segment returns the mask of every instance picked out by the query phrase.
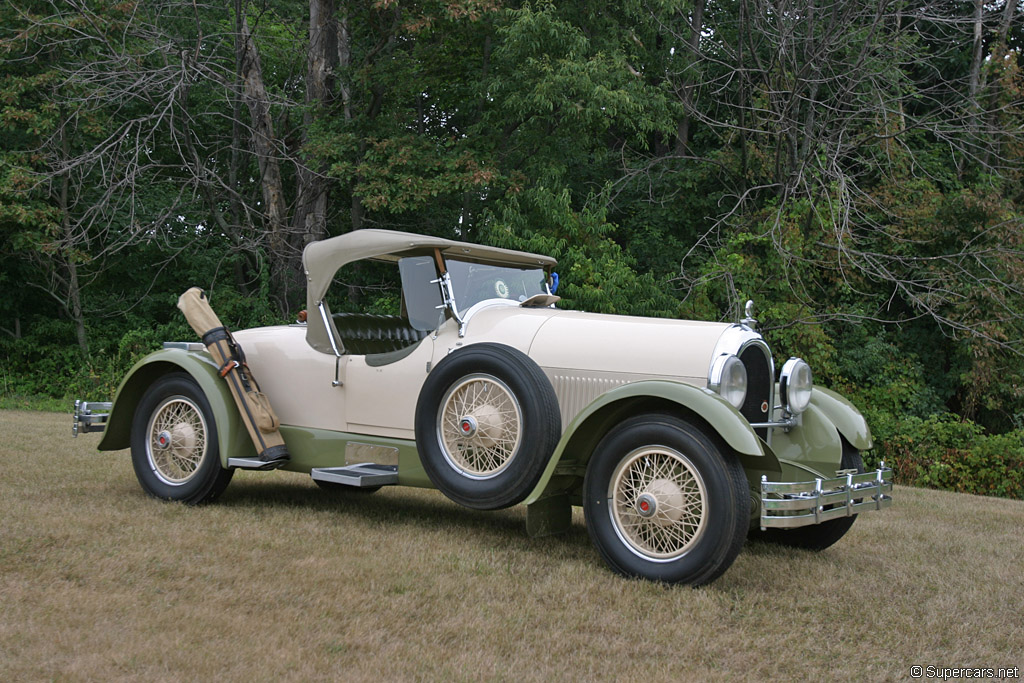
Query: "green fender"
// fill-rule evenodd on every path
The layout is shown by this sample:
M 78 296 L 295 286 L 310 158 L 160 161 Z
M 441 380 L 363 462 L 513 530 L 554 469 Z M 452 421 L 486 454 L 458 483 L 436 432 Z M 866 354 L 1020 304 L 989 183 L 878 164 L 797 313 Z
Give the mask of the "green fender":
M 118 450 L 130 447 L 130 431 L 136 407 L 147 389 L 160 377 L 172 372 L 186 372 L 197 382 L 209 402 L 212 409 L 220 447 L 220 458 L 222 466 L 227 467 L 228 457 L 254 457 L 256 453 L 246 429 L 239 416 L 237 408 L 226 383 L 219 377 L 217 365 L 206 352 L 192 352 L 181 349 L 164 349 L 148 355 L 135 364 L 122 381 L 116 393 L 108 420 L 98 450 Z
M 870 430 L 864 417 L 852 403 L 838 393 L 816 385 L 812 393 L 811 405 L 817 407 L 832 423 L 841 435 L 855 448 L 860 451 L 865 451 L 873 448 L 873 441 Z
M 634 415 L 667 410 L 680 410 L 696 423 L 705 425 L 741 456 L 764 456 L 761 441 L 744 417 L 730 404 L 717 394 L 709 390 L 678 382 L 666 380 L 648 380 L 622 385 L 601 395 L 576 416 L 565 431 L 537 485 L 525 501 L 527 506 L 541 499 L 551 484 L 555 493 L 564 489 L 553 481 L 565 475 L 576 478 L 582 477 L 591 454 L 599 441 L 613 426 Z
M 776 429 L 772 436 L 771 448 L 783 468 L 779 478 L 769 477 L 771 481 L 805 481 L 819 477 L 830 478 L 835 476 L 835 472 L 840 466 L 842 454 L 842 444 L 839 432 L 830 417 L 812 403 L 799 417 L 800 425 L 790 430 Z

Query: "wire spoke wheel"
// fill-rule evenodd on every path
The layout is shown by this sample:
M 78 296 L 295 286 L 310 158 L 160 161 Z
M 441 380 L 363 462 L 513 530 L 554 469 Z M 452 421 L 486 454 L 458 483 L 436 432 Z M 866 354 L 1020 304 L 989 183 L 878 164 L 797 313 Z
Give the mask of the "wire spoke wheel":
M 153 497 L 196 505 L 213 501 L 225 490 L 233 475 L 235 469 L 222 467 L 216 421 L 210 402 L 197 382 L 189 374 L 174 372 L 159 377 L 147 388 L 135 408 L 130 435 L 132 465 L 138 480 L 144 491 Z
M 539 366 L 521 351 L 504 345 L 485 342 L 472 344 L 449 353 L 430 370 L 417 402 L 415 418 L 416 444 L 424 471 L 435 486 L 451 500 L 470 508 L 484 510 L 502 509 L 523 501 L 537 485 L 561 435 L 561 419 L 557 397 L 549 380 Z
M 700 539 L 706 528 L 708 516 L 707 490 L 703 479 L 692 462 L 677 450 L 662 446 L 651 446 L 638 449 L 626 455 L 615 469 L 610 480 L 607 494 L 609 514 L 616 533 L 632 552 L 647 560 L 667 562 L 685 555 Z
M 163 483 L 174 486 L 181 485 L 192 479 L 201 466 L 207 450 L 207 438 L 208 428 L 202 411 L 192 400 L 184 396 L 178 395 L 165 398 L 152 413 L 147 430 L 146 455 L 153 472 Z
M 696 586 L 712 582 L 732 565 L 742 546 L 750 520 L 750 495 L 748 481 L 737 456 L 721 452 L 716 443 L 697 427 L 673 414 L 654 413 L 632 416 L 613 428 L 599 443 L 590 460 L 584 482 L 584 512 L 590 537 L 610 567 L 623 575 Z
M 465 476 L 475 479 L 486 479 L 496 476 L 505 470 L 515 457 L 522 440 L 523 413 L 518 401 L 506 384 L 494 376 L 483 374 L 474 374 L 466 377 L 451 387 L 442 400 L 437 420 L 437 431 L 443 454 L 448 463 Z

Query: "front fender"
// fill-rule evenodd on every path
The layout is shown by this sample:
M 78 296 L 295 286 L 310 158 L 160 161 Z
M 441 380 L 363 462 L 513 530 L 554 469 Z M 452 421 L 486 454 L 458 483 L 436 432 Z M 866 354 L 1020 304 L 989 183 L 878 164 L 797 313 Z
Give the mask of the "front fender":
M 210 404 L 215 422 L 220 449 L 221 466 L 227 467 L 228 457 L 255 457 L 255 451 L 227 385 L 219 376 L 217 365 L 206 352 L 193 352 L 180 349 L 162 349 L 146 356 L 133 366 L 122 381 L 116 393 L 105 430 L 98 446 L 98 450 L 118 450 L 130 447 L 131 428 L 136 406 L 149 386 L 161 376 L 174 372 L 186 372 L 197 382 Z
M 582 479 L 591 454 L 601 438 L 617 424 L 634 415 L 670 410 L 683 412 L 696 423 L 707 428 L 741 456 L 765 456 L 760 440 L 745 418 L 730 404 L 714 392 L 679 382 L 664 380 L 648 380 L 622 385 L 599 396 L 574 418 L 565 431 L 537 485 L 525 501 L 528 506 L 552 491 L 559 492 L 566 488 L 555 481 L 565 476 L 575 479 Z
M 870 430 L 864 417 L 852 403 L 838 393 L 816 385 L 812 393 L 811 405 L 817 407 L 832 423 L 843 437 L 855 448 L 860 451 L 865 451 L 873 448 L 873 441 Z

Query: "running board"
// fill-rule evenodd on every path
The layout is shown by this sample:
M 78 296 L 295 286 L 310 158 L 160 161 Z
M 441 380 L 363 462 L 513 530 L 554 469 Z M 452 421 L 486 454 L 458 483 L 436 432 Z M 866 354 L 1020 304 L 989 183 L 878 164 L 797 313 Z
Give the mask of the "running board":
M 228 458 L 228 468 L 234 468 L 252 470 L 273 470 L 287 463 L 288 459 L 280 459 L 272 461 L 263 461 L 258 458 Z
M 398 467 L 371 463 L 361 463 L 342 467 L 317 468 L 311 469 L 311 476 L 313 480 L 329 482 L 362 488 L 398 484 Z

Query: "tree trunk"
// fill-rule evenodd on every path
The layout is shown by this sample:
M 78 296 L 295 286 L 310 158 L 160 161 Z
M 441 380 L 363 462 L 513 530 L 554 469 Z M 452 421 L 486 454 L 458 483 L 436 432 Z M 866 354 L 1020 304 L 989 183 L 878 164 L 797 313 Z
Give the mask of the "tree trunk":
M 66 289 L 66 309 L 74 322 L 77 342 L 83 358 L 89 358 L 89 349 L 83 314 L 78 270 L 74 255 L 76 241 L 73 234 L 68 205 L 70 178 L 70 171 L 66 171 L 61 176 L 59 195 L 58 200 L 61 219 L 63 247 L 59 250 L 67 270 Z M 70 158 L 70 150 L 67 134 L 67 116 L 62 111 L 60 134 L 61 153 L 65 162 Z
M 981 115 L 978 96 L 981 83 L 981 68 L 984 56 L 984 35 L 983 26 L 984 4 L 983 0 L 974 0 L 972 55 L 969 72 L 967 113 L 964 132 L 967 139 L 963 142 L 966 149 L 977 145 L 977 137 L 980 126 L 979 116 Z M 954 158 L 958 177 L 962 178 L 966 166 L 968 153 L 964 152 Z
M 980 85 L 980 73 L 984 55 L 983 24 L 984 4 L 983 0 L 974 0 L 973 52 L 969 78 L 969 92 L 971 104 L 977 111 L 978 103 L 977 97 Z
M 288 274 L 296 269 L 295 255 L 288 247 L 285 223 L 285 202 L 282 178 L 277 157 L 282 147 L 275 137 L 269 99 L 264 83 L 260 58 L 252 37 L 247 18 L 244 0 L 235 0 L 237 22 L 240 75 L 243 86 L 243 98 L 249 110 L 251 121 L 251 142 L 259 165 L 265 222 L 265 236 L 269 251 L 272 292 L 282 313 L 288 315 Z
M 232 244 L 241 253 L 234 259 L 233 270 L 236 288 L 246 294 L 252 293 L 249 286 L 250 276 L 248 250 L 243 249 L 244 239 L 244 223 L 248 217 L 240 193 L 240 172 L 243 162 L 243 135 L 242 112 L 243 105 L 241 94 L 242 52 L 236 48 L 236 65 L 233 86 L 237 91 L 237 95 L 232 98 L 232 124 L 230 156 L 228 166 L 228 186 L 231 191 L 229 204 L 230 220 L 233 230 Z M 240 16 L 236 2 L 236 17 Z M 236 22 L 240 27 L 240 21 Z
M 993 156 L 997 157 L 1001 154 L 1002 136 L 998 132 L 998 106 L 999 88 L 993 88 L 989 95 L 986 116 L 986 128 L 993 137 L 990 146 L 986 147 L 983 162 L 984 166 L 989 166 Z M 1017 2 L 1013 0 L 1006 0 L 997 35 L 997 42 L 991 52 L 993 60 L 1001 60 L 1007 55 L 1009 31 L 1015 14 Z
M 688 72 L 684 79 L 682 98 L 684 115 L 678 126 L 675 152 L 678 157 L 686 153 L 689 147 L 691 133 L 690 131 L 692 118 L 690 113 L 693 108 L 694 77 Z M 707 0 L 697 0 L 691 16 L 690 29 L 688 44 L 691 67 L 697 64 L 700 47 L 700 40 L 703 27 L 703 14 Z
M 1002 19 L 1001 20 L 998 38 L 999 43 L 1005 48 L 1017 5 L 1017 1 L 1013 0 L 1005 0 Z
M 333 73 L 339 57 L 339 51 L 336 45 L 338 34 L 336 27 L 334 0 L 310 0 L 309 25 L 309 43 L 307 55 L 307 66 L 303 141 L 304 147 L 309 141 L 309 130 L 314 121 L 314 107 L 328 105 L 333 99 Z M 326 234 L 327 185 L 325 177 L 326 168 L 304 153 L 302 161 L 298 167 L 297 205 L 293 221 L 294 233 L 301 236 L 300 249 L 311 242 L 323 238 Z
M 740 157 L 739 196 L 743 196 L 746 190 L 748 171 L 748 133 L 747 129 L 748 89 L 748 77 L 745 70 L 741 70 L 739 77 L 738 106 Z M 738 26 L 739 37 L 737 52 L 737 68 L 744 64 L 744 49 L 746 41 L 747 1 L 743 0 L 739 5 Z
M 352 107 L 352 90 L 350 85 L 346 80 L 351 62 L 351 36 L 349 31 L 347 10 L 347 6 L 338 18 L 336 24 L 337 38 L 336 42 L 338 71 L 343 75 L 338 80 L 339 97 L 341 98 L 342 112 L 345 122 L 349 123 L 353 120 L 354 114 Z M 363 208 L 361 198 L 356 191 L 357 180 L 353 180 L 349 187 L 351 197 L 349 210 L 350 230 L 357 230 L 362 228 L 363 216 Z M 365 152 L 366 144 L 362 141 L 359 147 L 359 158 Z M 355 296 L 355 292 L 350 292 L 350 298 Z

